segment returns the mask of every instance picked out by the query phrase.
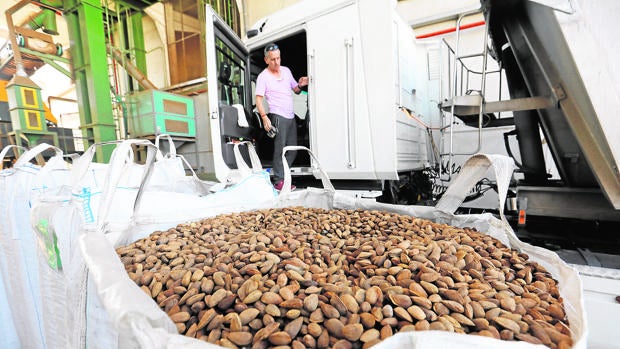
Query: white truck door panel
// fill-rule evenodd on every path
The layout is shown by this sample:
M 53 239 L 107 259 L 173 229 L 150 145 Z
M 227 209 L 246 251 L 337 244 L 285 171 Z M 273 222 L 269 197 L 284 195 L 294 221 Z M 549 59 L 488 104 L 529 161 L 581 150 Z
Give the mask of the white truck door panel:
M 364 81 L 361 60 L 359 25 L 357 8 L 354 4 L 311 20 L 307 24 L 307 35 L 309 51 L 312 55 L 311 69 L 312 89 L 310 122 L 312 130 L 311 145 L 320 162 L 332 179 L 374 179 L 375 175 L 371 157 L 372 151 L 369 141 L 369 129 L 368 114 L 365 108 Z M 359 107 L 363 103 L 364 107 Z
M 206 5 L 205 20 L 205 49 L 207 73 L 208 99 L 208 107 L 210 123 L 215 173 L 220 182 L 224 182 L 235 169 L 231 169 L 226 163 L 223 156 L 224 147 L 231 147 L 227 144 L 222 144 L 222 131 L 220 127 L 220 103 L 228 104 L 239 103 L 247 109 L 250 98 L 247 86 L 250 86 L 249 73 L 249 62 L 247 49 L 238 36 L 232 30 L 213 10 L 210 6 Z M 233 69 L 238 76 L 239 90 L 244 92 L 238 94 L 234 100 L 226 101 L 220 101 L 222 95 L 218 83 L 220 64 L 225 60 L 234 65 Z

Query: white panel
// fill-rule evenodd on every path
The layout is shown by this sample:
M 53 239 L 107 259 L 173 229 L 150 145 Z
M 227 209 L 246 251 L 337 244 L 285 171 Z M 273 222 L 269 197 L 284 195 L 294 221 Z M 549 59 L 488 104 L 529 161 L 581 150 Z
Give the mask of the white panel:
M 428 80 L 436 80 L 440 79 L 440 52 L 439 48 L 430 48 L 427 53 L 428 75 Z
M 620 341 L 620 333 L 617 329 L 616 320 L 620 315 L 620 303 L 616 302 L 616 297 L 620 288 L 620 271 L 616 269 L 603 268 L 580 265 L 570 265 L 579 271 L 583 286 L 583 295 L 588 324 L 588 348 L 598 349 L 611 348 L 617 348 Z
M 462 13 L 480 8 L 480 0 L 445 0 L 439 1 L 417 0 L 406 0 L 404 1 L 399 1 L 397 5 L 398 11 L 407 23 L 415 26 L 431 22 L 435 22 L 448 19 L 452 19 Z
M 397 39 L 395 43 L 397 50 L 398 81 L 400 100 L 400 105 L 411 110 L 417 110 L 416 101 L 416 92 L 423 86 L 418 86 L 418 76 L 423 74 L 424 70 L 424 66 L 418 60 L 416 47 L 412 35 L 411 29 L 401 22 L 395 22 L 396 27 L 396 31 L 395 35 Z
M 583 81 L 612 152 L 616 164 L 616 168 L 620 167 L 620 138 L 616 135 L 620 127 L 620 119 L 618 115 L 620 108 L 620 69 L 616 69 L 620 49 L 619 30 L 617 20 L 620 16 L 620 1 L 614 0 L 599 0 L 595 1 L 581 0 L 572 0 L 577 12 L 571 15 L 555 12 L 581 77 Z
M 397 130 L 397 166 L 399 171 L 403 171 L 415 169 L 422 169 L 428 163 L 427 154 L 427 137 L 425 132 L 422 128 L 411 122 L 405 122 L 401 120 L 396 120 Z
M 308 28 L 307 33 L 308 47 L 314 58 L 311 77 L 313 86 L 310 92 L 315 94 L 311 104 L 312 149 L 331 178 L 374 178 L 374 171 L 371 159 L 367 156 L 371 151 L 368 141 L 368 121 L 364 91 L 364 72 L 362 68 L 361 41 L 356 6 L 352 5 L 321 16 L 307 23 Z M 350 99 L 352 109 L 348 110 L 348 99 Z
M 574 0 L 530 0 L 530 1 L 539 3 L 561 11 L 568 12 L 572 12 L 574 8 L 573 4 Z

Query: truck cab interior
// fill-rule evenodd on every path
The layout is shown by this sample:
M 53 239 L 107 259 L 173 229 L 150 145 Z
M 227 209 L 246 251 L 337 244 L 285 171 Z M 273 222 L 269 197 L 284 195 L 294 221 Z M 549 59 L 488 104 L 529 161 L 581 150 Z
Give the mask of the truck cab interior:
M 281 65 L 289 68 L 296 80 L 303 76 L 307 76 L 308 72 L 307 65 L 307 43 L 305 30 L 277 41 L 276 44 L 279 46 L 281 55 Z M 310 117 L 310 113 L 308 107 L 308 91 L 306 86 L 298 96 L 293 93 L 295 116 L 297 127 L 297 145 L 310 147 L 309 127 Z M 253 115 L 252 119 L 260 122 L 260 117 L 256 114 L 255 97 L 254 91 L 257 77 L 266 67 L 264 59 L 263 47 L 260 47 L 250 52 L 250 73 L 252 88 L 252 111 Z M 267 136 L 266 132 L 259 128 L 255 138 L 255 145 L 260 159 L 264 167 L 271 167 L 273 162 L 273 139 Z M 310 159 L 308 154 L 304 152 L 298 152 L 292 166 L 294 168 L 310 167 Z M 261 127 L 263 125 L 255 125 Z
M 264 168 L 270 168 L 273 163 L 273 151 L 274 143 L 273 139 L 267 136 L 256 108 L 254 91 L 257 77 L 266 66 L 264 59 L 263 47 L 258 47 L 249 53 L 249 67 L 247 67 L 243 52 L 218 37 L 216 43 L 217 51 L 216 55 L 218 71 L 218 98 L 220 114 L 220 128 L 223 160 L 230 169 L 237 168 L 233 150 L 235 142 L 244 141 L 252 141 Z M 296 80 L 308 74 L 307 64 L 306 35 L 303 31 L 277 41 L 282 57 L 282 64 L 290 69 Z M 309 128 L 310 114 L 308 108 L 308 99 L 307 86 L 299 95 L 293 94 L 298 137 L 297 145 L 310 146 Z M 310 159 L 308 154 L 299 152 L 292 166 L 292 172 L 300 172 L 302 168 L 310 167 Z M 249 156 L 246 148 L 241 147 L 241 155 L 249 165 Z M 240 113 L 244 114 L 247 121 L 247 126 L 242 126 Z M 247 87 L 248 80 L 245 75 L 249 72 L 249 87 Z

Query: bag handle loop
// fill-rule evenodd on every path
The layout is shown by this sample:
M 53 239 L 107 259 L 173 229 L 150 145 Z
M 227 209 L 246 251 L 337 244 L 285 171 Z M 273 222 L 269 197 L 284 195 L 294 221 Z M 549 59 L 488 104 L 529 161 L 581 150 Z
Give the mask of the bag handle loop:
M 21 156 L 17 160 L 15 164 L 15 168 L 16 167 L 22 166 L 29 162 L 37 156 L 49 149 L 55 151 L 55 156 L 63 157 L 62 156 L 63 153 L 61 149 L 55 146 L 46 143 L 42 143 L 37 145 L 31 149 L 27 151 Z
M 134 201 L 133 210 L 134 213 L 138 211 L 142 195 L 151 175 L 156 156 L 157 149 L 149 140 L 125 140 L 115 149 L 111 156 L 108 169 L 106 172 L 106 177 L 102 191 L 102 196 L 101 203 L 97 217 L 97 231 L 104 232 L 107 219 L 112 203 L 116 188 L 125 171 L 125 166 L 133 161 L 133 156 L 129 156 L 128 153 L 133 153 L 132 145 L 144 145 L 147 149 L 147 154 L 144 169 L 136 197 Z
M 163 152 L 162 154 L 159 144 L 160 138 L 165 138 L 168 140 L 169 150 L 165 157 L 168 157 L 173 158 L 177 155 L 176 148 L 172 139 L 171 135 L 167 134 L 160 134 L 156 136 L 155 141 L 155 146 L 158 150 L 157 155 L 157 160 L 159 160 L 164 157 L 163 156 Z
M 287 146 L 283 148 L 282 157 L 282 161 L 284 169 L 284 180 L 282 189 L 280 192 L 280 196 L 290 194 L 290 189 L 292 180 L 291 177 L 291 172 L 289 167 L 288 162 L 285 157 L 286 151 L 294 151 L 298 150 L 307 151 L 311 157 L 314 161 L 315 166 L 315 177 L 318 172 L 324 188 L 332 192 L 335 192 L 335 189 L 328 176 L 320 164 L 318 160 L 311 150 L 303 146 Z
M 505 222 L 504 208 L 509 186 L 515 166 L 513 159 L 504 155 L 494 154 L 475 154 L 468 159 L 462 167 L 457 177 L 450 185 L 437 204 L 436 208 L 441 211 L 451 214 L 453 214 L 456 210 L 463 202 L 468 193 L 481 178 L 485 175 L 489 168 L 493 169 L 496 178 L 499 201 L 498 206 L 501 219 Z
M 13 150 L 13 152 L 18 159 L 20 156 L 18 150 L 25 152 L 27 151 L 27 148 L 21 146 L 15 145 L 6 145 L 0 152 L 0 170 L 4 169 L 3 168 L 4 163 L 4 159 L 7 153 L 11 150 Z
M 237 169 L 243 174 L 249 174 L 252 172 L 258 172 L 262 171 L 262 165 L 258 156 L 255 149 L 254 145 L 249 141 L 243 141 L 234 144 L 233 150 L 235 158 L 237 165 Z M 240 152 L 239 147 L 240 144 L 245 144 L 247 147 L 252 167 L 251 172 L 249 167 L 243 158 Z

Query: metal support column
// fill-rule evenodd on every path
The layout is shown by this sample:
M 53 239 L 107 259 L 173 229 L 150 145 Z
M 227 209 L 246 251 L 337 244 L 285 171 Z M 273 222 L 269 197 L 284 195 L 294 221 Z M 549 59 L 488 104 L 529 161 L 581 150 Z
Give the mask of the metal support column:
M 116 127 L 112 111 L 112 104 L 108 74 L 108 67 L 102 8 L 99 0 L 65 0 L 65 16 L 72 45 L 73 72 L 75 81 L 82 132 L 86 147 L 93 142 L 99 143 L 116 139 Z M 97 161 L 107 161 L 111 154 L 112 149 L 106 148 L 96 150 Z
M 143 16 L 142 12 L 135 12 L 129 18 L 131 26 L 131 30 L 130 39 L 133 45 L 135 65 L 138 69 L 144 76 L 147 76 L 146 53 L 143 28 L 142 21 Z M 143 91 L 143 87 L 140 83 L 136 88 Z
M 524 110 L 522 111 L 514 111 L 514 120 L 520 152 L 521 161 L 526 182 L 531 185 L 541 185 L 547 182 L 547 174 L 539 128 L 538 110 Z M 519 70 L 519 68 L 513 53 L 509 45 L 506 45 L 502 54 L 503 61 L 507 78 L 507 82 L 510 92 L 511 99 L 530 97 L 527 90 L 527 86 Z

